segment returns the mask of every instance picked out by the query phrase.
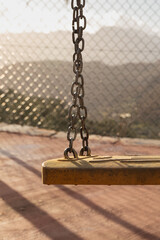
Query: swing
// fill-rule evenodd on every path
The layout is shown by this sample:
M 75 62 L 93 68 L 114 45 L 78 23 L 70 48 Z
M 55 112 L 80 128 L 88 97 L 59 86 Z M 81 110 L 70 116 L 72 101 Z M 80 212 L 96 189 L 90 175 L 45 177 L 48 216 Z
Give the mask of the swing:
M 72 38 L 75 49 L 73 56 L 73 70 L 75 77 L 71 87 L 71 92 L 73 99 L 71 107 L 70 105 L 69 114 L 70 124 L 68 129 L 67 138 L 69 142 L 69 147 L 64 152 L 64 158 L 54 159 L 45 161 L 42 165 L 42 174 L 43 184 L 72 184 L 76 185 L 80 184 L 111 185 L 160 185 L 160 156 L 105 156 L 91 155 L 91 151 L 88 145 L 89 134 L 85 124 L 85 121 L 87 117 L 87 109 L 84 104 L 84 81 L 82 73 L 83 67 L 82 52 L 84 49 L 83 31 L 86 27 L 86 19 L 82 12 L 85 5 L 85 0 L 72 0 L 71 5 L 73 11 L 73 15 L 72 28 L 73 26 Z M 77 132 L 76 124 L 79 118 L 81 122 L 80 134 L 82 141 L 82 147 L 78 156 L 77 152 L 73 147 L 73 143 L 76 138 Z M 70 153 L 74 156 L 69 156 Z

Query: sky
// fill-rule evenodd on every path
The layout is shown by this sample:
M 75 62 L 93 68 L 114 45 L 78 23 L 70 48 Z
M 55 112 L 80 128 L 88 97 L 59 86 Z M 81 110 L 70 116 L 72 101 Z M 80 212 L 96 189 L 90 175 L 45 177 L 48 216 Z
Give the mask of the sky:
M 0 33 L 12 32 L 16 33 L 27 32 L 42 32 L 47 33 L 59 30 L 71 30 L 72 10 L 69 4 L 67 5 L 65 0 L 0 0 Z M 106 26 L 119 26 L 124 28 L 129 27 L 142 29 L 148 33 L 160 35 L 160 0 L 86 0 L 86 4 L 85 8 L 84 13 L 87 18 L 87 27 L 86 31 L 92 33 L 98 31 L 101 27 Z

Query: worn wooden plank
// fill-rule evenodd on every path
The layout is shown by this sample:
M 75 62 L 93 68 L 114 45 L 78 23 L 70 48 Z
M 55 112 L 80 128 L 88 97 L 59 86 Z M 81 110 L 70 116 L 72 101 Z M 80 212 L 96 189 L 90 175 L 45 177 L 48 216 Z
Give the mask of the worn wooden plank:
M 93 184 L 94 185 L 160 185 L 160 156 L 97 156 L 92 156 L 90 157 L 80 157 L 76 159 L 67 160 L 63 158 L 59 159 L 54 159 L 46 161 L 42 164 L 42 173 L 43 183 L 48 185 L 53 184 L 62 184 L 89 185 Z

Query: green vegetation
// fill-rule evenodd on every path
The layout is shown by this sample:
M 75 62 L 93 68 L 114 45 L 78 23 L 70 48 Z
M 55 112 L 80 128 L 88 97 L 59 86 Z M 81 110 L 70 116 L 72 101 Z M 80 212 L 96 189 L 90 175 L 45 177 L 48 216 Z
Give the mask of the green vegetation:
M 96 134 L 104 136 L 110 136 L 127 137 L 136 137 L 137 132 L 133 132 L 132 128 L 131 127 L 127 127 L 127 125 L 122 123 L 122 122 L 116 120 L 110 119 L 106 119 L 100 122 L 97 122 L 89 121 L 89 126 L 91 126 L 90 133 L 95 134 Z
M 137 138 L 141 138 L 160 139 L 160 135 L 159 134 L 158 129 L 160 129 L 160 124 L 159 126 L 148 123 L 140 121 L 138 122 L 133 122 L 129 124 L 125 123 L 121 121 L 110 119 L 106 119 L 100 122 L 96 122 L 90 121 L 88 119 L 88 125 L 91 126 L 89 130 L 91 130 L 89 132 L 93 134 L 96 134 L 104 136 L 113 136 L 124 137 Z
M 0 122 L 4 122 L 10 124 L 17 124 L 24 125 L 37 126 L 41 128 L 52 129 L 59 131 L 66 131 L 68 124 L 67 118 L 68 114 L 68 110 L 64 108 L 67 104 L 63 101 L 53 98 L 45 98 L 33 96 L 29 97 L 18 93 L 14 93 L 11 89 L 6 92 L 0 91 Z M 116 120 L 112 119 L 105 119 L 101 121 L 92 121 L 88 119 L 87 121 L 87 125 L 90 126 L 89 133 L 107 136 L 132 137 L 143 138 L 160 138 L 159 134 L 157 130 L 160 129 L 160 126 L 154 125 L 149 122 L 136 121 L 130 122 L 126 119 L 120 119 Z
M 0 94 L 1 95 L 0 102 L 0 122 L 4 122 L 10 124 L 15 124 L 35 126 L 48 129 L 54 129 L 58 131 L 61 130 L 63 131 L 66 130 L 67 121 L 66 117 L 68 112 L 64 107 L 64 102 L 54 98 L 52 98 L 46 99 L 38 97 L 28 97 L 17 93 L 15 94 L 13 90 L 10 90 L 5 93 L 1 91 Z

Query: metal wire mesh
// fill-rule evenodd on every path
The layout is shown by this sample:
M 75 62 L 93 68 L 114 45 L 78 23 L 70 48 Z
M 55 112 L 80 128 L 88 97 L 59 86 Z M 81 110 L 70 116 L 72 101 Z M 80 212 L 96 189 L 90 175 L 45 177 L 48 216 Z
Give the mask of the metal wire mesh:
M 103 135 L 111 135 L 152 138 L 160 138 L 160 39 L 160 6 L 159 1 L 153 0 L 108 0 L 94 1 L 86 0 L 85 14 L 87 18 L 87 29 L 84 35 L 85 41 L 85 50 L 83 54 L 84 64 L 85 92 L 85 102 L 88 108 L 88 124 L 90 128 L 90 132 Z M 57 1 L 53 0 L 48 1 L 40 0 L 19 0 L 9 1 L 0 0 L 0 7 L 0 53 L 0 121 L 12 124 L 28 125 L 59 130 L 67 130 L 67 110 L 71 100 L 70 87 L 73 79 L 72 64 L 73 45 L 71 39 L 71 27 L 72 13 L 69 2 L 64 0 Z

